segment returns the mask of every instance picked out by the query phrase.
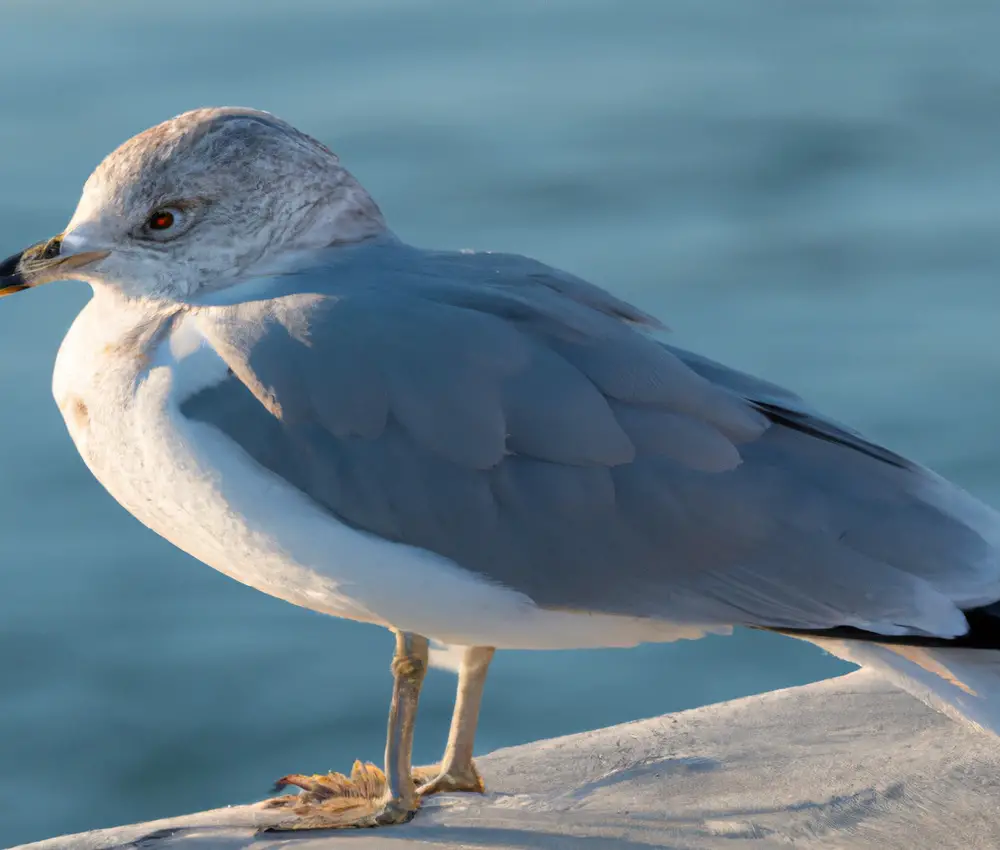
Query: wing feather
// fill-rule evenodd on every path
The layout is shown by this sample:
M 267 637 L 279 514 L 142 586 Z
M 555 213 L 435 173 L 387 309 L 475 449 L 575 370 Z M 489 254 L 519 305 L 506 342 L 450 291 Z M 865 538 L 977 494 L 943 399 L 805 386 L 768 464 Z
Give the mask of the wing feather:
M 207 339 L 232 368 L 231 378 L 186 400 L 183 414 L 219 427 L 261 464 L 289 480 L 343 522 L 377 535 L 434 551 L 468 570 L 524 593 L 543 606 L 664 618 L 682 622 L 818 629 L 850 626 L 886 634 L 956 635 L 964 631 L 963 602 L 1000 597 L 1000 558 L 982 533 L 985 507 L 973 514 L 950 508 L 968 497 L 916 466 L 817 413 L 789 391 L 649 337 L 654 320 L 596 287 L 531 260 L 507 255 L 423 252 L 390 241 L 364 246 L 332 249 L 295 273 L 275 280 L 273 297 L 201 310 L 198 320 Z

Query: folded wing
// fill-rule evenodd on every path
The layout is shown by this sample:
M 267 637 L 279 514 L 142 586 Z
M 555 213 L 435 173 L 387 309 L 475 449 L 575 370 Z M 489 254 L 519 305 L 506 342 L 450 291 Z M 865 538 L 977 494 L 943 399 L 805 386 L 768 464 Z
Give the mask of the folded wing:
M 651 318 L 584 281 L 525 258 L 506 255 L 422 252 L 394 242 L 330 250 L 300 272 L 277 279 L 267 296 L 230 307 L 203 308 L 198 320 L 204 334 L 232 369 L 232 377 L 185 400 L 182 412 L 222 430 L 261 465 L 292 482 L 342 522 L 370 533 L 433 551 L 489 580 L 523 592 L 541 606 L 663 618 L 681 622 L 757 625 L 801 629 L 858 628 L 882 634 L 961 635 L 967 627 L 961 610 L 1000 598 L 1000 572 L 990 511 L 926 471 L 814 412 L 786 390 L 655 340 Z

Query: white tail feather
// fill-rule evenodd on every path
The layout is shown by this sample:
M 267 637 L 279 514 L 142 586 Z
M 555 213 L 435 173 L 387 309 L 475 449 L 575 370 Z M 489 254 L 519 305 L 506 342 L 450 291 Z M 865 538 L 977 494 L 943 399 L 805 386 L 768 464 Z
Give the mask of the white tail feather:
M 843 659 L 877 671 L 895 685 L 956 720 L 1000 736 L 1000 651 L 981 649 L 903 646 L 859 641 L 809 638 L 810 642 Z

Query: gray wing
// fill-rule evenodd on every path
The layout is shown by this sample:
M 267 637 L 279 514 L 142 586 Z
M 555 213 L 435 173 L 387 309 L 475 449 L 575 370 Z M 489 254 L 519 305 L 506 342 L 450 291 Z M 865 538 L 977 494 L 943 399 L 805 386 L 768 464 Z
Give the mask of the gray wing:
M 389 242 L 328 252 L 315 266 L 278 280 L 269 299 L 201 312 L 202 330 L 232 369 L 232 377 L 185 400 L 182 413 L 221 429 L 259 463 L 290 481 L 341 521 L 371 533 L 436 552 L 483 577 L 526 594 L 541 606 L 666 618 L 677 621 L 818 629 L 852 626 L 886 634 L 961 634 L 966 624 L 959 608 L 999 597 L 995 552 L 974 527 L 935 494 L 976 503 L 923 470 L 813 412 L 791 393 L 688 352 L 662 345 L 646 332 L 653 320 L 594 286 L 525 258 L 504 255 L 424 252 Z

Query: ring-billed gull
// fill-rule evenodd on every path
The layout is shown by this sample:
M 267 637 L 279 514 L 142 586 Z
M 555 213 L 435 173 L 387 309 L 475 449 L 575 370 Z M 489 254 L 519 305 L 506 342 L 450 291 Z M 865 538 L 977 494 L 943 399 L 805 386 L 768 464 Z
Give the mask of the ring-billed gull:
M 272 804 L 284 828 L 374 825 L 405 821 L 427 792 L 483 789 L 471 756 L 483 685 L 494 648 L 575 648 L 673 640 L 744 625 L 794 633 L 906 677 L 915 691 L 984 726 L 995 723 L 981 647 L 998 647 L 998 515 L 935 475 L 815 412 L 793 393 L 659 341 L 656 320 L 590 283 L 531 259 L 503 254 L 419 250 L 390 233 L 376 204 L 326 147 L 266 112 L 225 107 L 192 111 L 139 134 L 108 156 L 92 174 L 66 231 L 0 264 L 3 294 L 67 276 L 89 281 L 95 293 L 60 346 L 52 389 L 73 440 L 94 475 L 135 517 L 182 549 L 245 584 L 313 610 L 389 627 L 397 636 L 384 773 L 357 765 L 353 777 L 284 777 L 305 791 Z M 428 638 L 464 648 L 450 738 L 441 767 L 411 770 L 410 754 L 417 701 L 428 657 Z

